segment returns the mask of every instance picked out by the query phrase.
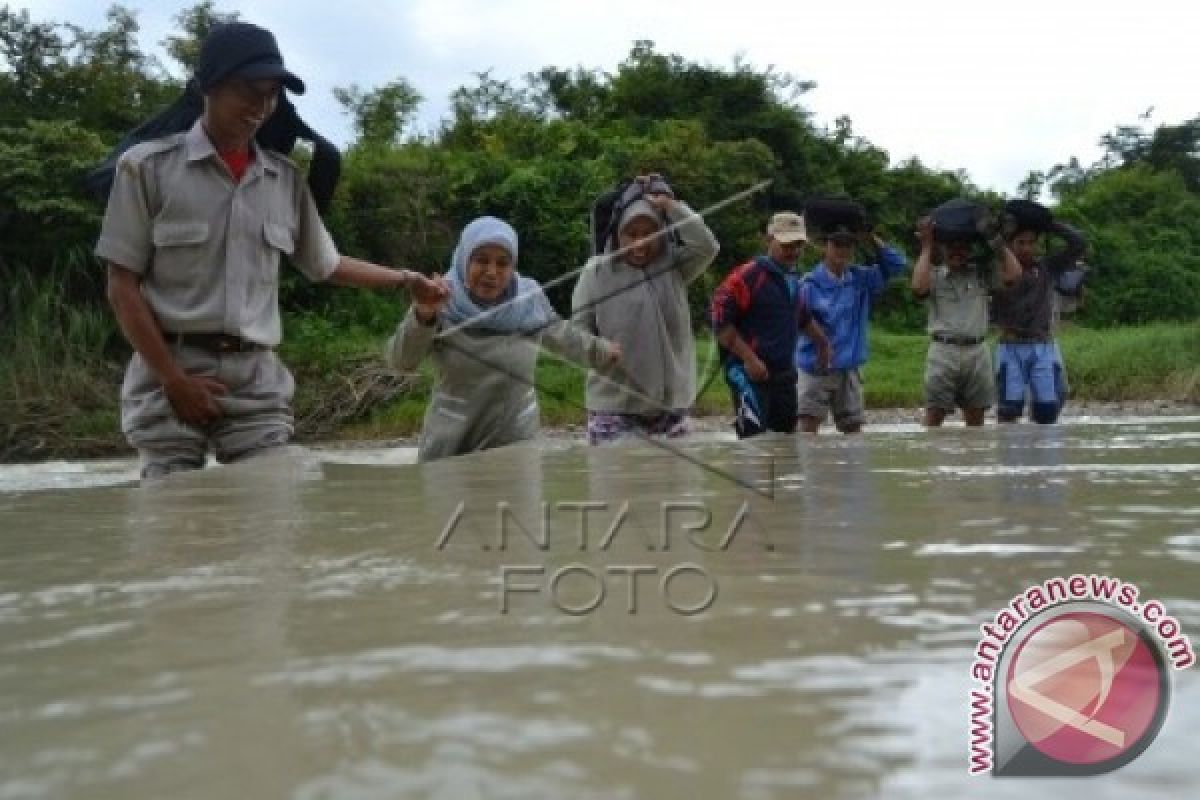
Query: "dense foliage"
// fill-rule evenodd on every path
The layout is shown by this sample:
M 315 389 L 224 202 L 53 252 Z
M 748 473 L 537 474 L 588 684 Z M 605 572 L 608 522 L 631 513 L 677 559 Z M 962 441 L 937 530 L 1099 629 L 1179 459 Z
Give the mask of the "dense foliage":
M 897 164 L 840 118 L 830 130 L 816 125 L 802 103 L 813 83 L 737 60 L 729 68 L 698 64 L 641 41 L 613 71 L 547 67 L 515 83 L 481 73 L 453 94 L 451 112 L 436 132 L 417 136 L 410 128 L 423 98 L 402 76 L 379 88 L 343 87 L 334 92 L 353 121 L 357 137 L 345 153 L 344 176 L 328 222 L 343 251 L 378 261 L 429 270 L 444 268 L 460 225 L 484 212 L 510 220 L 522 236 L 521 270 L 546 282 L 582 264 L 587 255 L 588 210 L 595 195 L 639 169 L 662 171 L 693 208 L 704 209 L 766 179 L 770 187 L 713 213 L 709 219 L 723 246 L 718 267 L 692 298 L 697 310 L 722 272 L 759 251 L 764 220 L 772 209 L 797 208 L 808 194 L 845 191 L 865 204 L 881 231 L 911 253 L 913 220 L 936 204 L 961 194 L 999 201 L 974 187 L 965 173 L 930 170 L 914 158 Z M 95 239 L 102 208 L 82 189 L 81 176 L 125 132 L 178 94 L 181 81 L 141 49 L 135 14 L 114 5 L 104 31 L 32 20 L 28 11 L 0 7 L 0 280 L 66 273 L 68 303 L 99 303 L 101 271 L 85 256 Z M 1087 260 L 1095 267 L 1084 315 L 1098 325 L 1200 317 L 1200 122 L 1199 118 L 1156 130 L 1124 126 L 1102 138 L 1106 158 L 1087 168 L 1073 159 L 1046 172 L 1031 172 L 1020 190 L 1058 203 L 1060 214 L 1082 226 L 1093 244 Z M 394 320 L 394 304 L 363 293 L 333 292 L 292 279 L 286 284 L 285 304 L 376 328 Z M 215 19 L 229 17 L 205 1 L 178 16 L 178 31 L 164 42 L 181 75 L 195 56 L 197 42 Z M 891 288 L 878 310 L 881 323 L 894 328 L 917 328 L 924 316 L 902 285 Z M 571 288 L 568 280 L 552 297 L 563 308 Z

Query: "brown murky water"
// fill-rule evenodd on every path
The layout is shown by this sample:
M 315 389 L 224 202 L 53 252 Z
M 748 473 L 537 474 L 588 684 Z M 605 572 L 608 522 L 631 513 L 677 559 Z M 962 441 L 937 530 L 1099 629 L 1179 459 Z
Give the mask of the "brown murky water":
M 1155 744 L 1120 771 L 1084 782 L 976 779 L 967 775 L 968 671 L 982 622 L 1028 585 L 1070 572 L 1115 574 L 1161 600 L 1194 639 L 1200 624 L 1200 418 L 1034 428 L 875 432 L 862 437 L 773 437 L 745 444 L 709 440 L 684 446 L 686 458 L 649 446 L 593 450 L 571 445 L 522 446 L 416 468 L 382 453 L 330 458 L 309 452 L 186 476 L 150 491 L 126 485 L 32 490 L 30 485 L 86 485 L 123 468 L 107 466 L 0 492 L 0 797 L 266 797 L 571 798 L 978 797 L 1186 797 L 1200 785 L 1200 684 L 1194 669 L 1174 674 L 1174 704 Z M 700 605 L 715 586 L 711 608 L 689 616 L 671 609 Z M 707 521 L 709 530 L 689 538 L 684 528 Z

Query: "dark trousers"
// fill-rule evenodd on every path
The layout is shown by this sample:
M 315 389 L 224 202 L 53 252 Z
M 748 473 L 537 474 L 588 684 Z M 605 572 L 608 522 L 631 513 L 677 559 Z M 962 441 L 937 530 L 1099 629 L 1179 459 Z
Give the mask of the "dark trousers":
M 765 382 L 750 381 L 741 364 L 737 364 L 726 369 L 726 379 L 731 391 L 735 413 L 734 427 L 739 440 L 770 431 L 785 433 L 794 433 L 798 423 L 797 374 L 793 369 L 772 373 Z

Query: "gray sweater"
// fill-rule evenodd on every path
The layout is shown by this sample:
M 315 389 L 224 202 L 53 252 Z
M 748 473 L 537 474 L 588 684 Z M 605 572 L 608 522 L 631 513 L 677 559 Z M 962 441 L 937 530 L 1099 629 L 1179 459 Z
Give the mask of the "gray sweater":
M 608 352 L 608 343 L 559 319 L 536 335 L 500 334 L 464 328 L 440 339 L 434 337 L 444 327 L 439 319 L 428 325 L 422 323 L 411 308 L 386 346 L 385 357 L 394 370 L 413 372 L 427 354 L 431 355 L 435 377 L 430 403 L 425 414 L 418 455 L 420 462 L 492 448 L 536 437 L 539 430 L 539 412 L 534 381 L 539 343 L 554 353 L 571 361 L 599 368 Z
M 622 347 L 622 371 L 609 378 L 593 369 L 589 373 L 586 386 L 586 408 L 591 411 L 649 414 L 688 409 L 695 399 L 696 383 L 694 342 L 687 297 L 687 286 L 705 271 L 719 252 L 718 241 L 699 216 L 681 202 L 668 215 L 669 223 L 682 223 L 676 230 L 682 244 L 667 246 L 656 260 L 643 269 L 631 267 L 622 261 L 603 256 L 593 259 L 584 269 L 573 293 L 573 322 L 587 332 L 619 343 Z

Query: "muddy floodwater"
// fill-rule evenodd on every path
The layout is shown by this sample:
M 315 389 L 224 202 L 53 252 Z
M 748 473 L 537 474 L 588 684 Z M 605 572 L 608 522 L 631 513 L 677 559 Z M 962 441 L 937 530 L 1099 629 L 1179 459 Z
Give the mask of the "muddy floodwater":
M 1024 589 L 1057 576 L 1111 574 L 1158 601 L 1193 639 L 1200 633 L 1200 417 L 926 432 L 905 426 L 854 437 L 766 437 L 742 444 L 720 435 L 683 444 L 678 452 L 650 445 L 593 449 L 566 442 L 542 442 L 417 467 L 407 451 L 307 451 L 173 478 L 154 488 L 139 488 L 127 460 L 0 469 L 0 798 L 660 798 L 1195 797 L 1200 789 L 1200 687 L 1195 668 L 1172 672 L 1170 710 L 1156 740 L 1138 759 L 1113 773 L 1090 779 L 1007 779 L 968 775 L 970 669 L 984 625 Z

